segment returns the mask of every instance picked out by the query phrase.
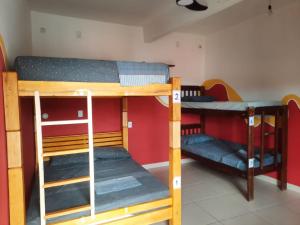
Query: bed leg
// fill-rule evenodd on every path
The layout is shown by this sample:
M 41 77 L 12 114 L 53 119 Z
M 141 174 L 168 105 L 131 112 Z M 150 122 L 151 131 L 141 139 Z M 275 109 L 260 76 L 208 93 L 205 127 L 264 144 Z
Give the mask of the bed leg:
M 246 196 L 248 201 L 250 201 L 254 199 L 254 176 L 248 176 L 247 181 L 247 196 Z
M 179 78 L 172 78 L 171 81 L 173 93 L 169 98 L 169 147 L 169 160 L 170 164 L 169 171 L 169 188 L 172 200 L 172 218 L 168 221 L 170 225 L 181 225 L 181 148 L 180 143 L 181 125 L 180 120 L 181 122 L 181 112 L 180 95 L 178 97 L 178 92 L 180 93 L 180 87 L 181 87 Z
M 282 191 L 287 189 L 287 160 L 288 152 L 287 154 L 288 148 L 287 149 L 288 135 L 288 106 L 284 106 L 284 109 L 282 114 L 281 125 L 281 140 L 281 150 L 282 154 L 281 165 L 279 174 L 280 178 L 279 187 Z
M 7 142 L 8 168 L 9 201 L 9 207 L 10 225 L 25 225 L 25 218 L 26 220 L 25 211 L 25 194 L 24 177 L 22 155 L 22 140 L 20 120 L 19 98 L 18 93 L 18 81 L 17 74 L 8 72 L 3 74 L 3 89 L 4 93 L 5 115 L 6 132 Z
M 250 201 L 254 199 L 254 121 L 255 111 L 253 108 L 249 108 L 248 111 L 248 143 L 247 156 L 248 160 L 247 177 L 247 200 Z

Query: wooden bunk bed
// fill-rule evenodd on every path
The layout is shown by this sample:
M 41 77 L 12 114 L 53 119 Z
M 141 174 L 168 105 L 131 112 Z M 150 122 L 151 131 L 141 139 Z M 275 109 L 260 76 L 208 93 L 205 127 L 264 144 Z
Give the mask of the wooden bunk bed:
M 280 103 L 268 102 L 269 103 L 259 102 L 246 103 L 244 102 L 206 102 L 205 89 L 203 86 L 181 86 L 182 98 L 186 98 L 189 102 L 182 101 L 182 113 L 188 113 L 200 115 L 200 124 L 189 124 L 181 126 L 182 134 L 182 141 L 187 138 L 194 136 L 199 137 L 203 134 L 202 141 L 196 148 L 195 146 L 196 151 L 190 149 L 190 145 L 182 143 L 182 153 L 187 156 L 197 160 L 204 164 L 227 173 L 240 176 L 247 179 L 247 189 L 246 198 L 249 201 L 254 199 L 254 176 L 264 174 L 275 171 L 279 173 L 279 188 L 284 191 L 287 187 L 287 144 L 288 108 Z M 212 136 L 206 136 L 205 127 L 205 117 L 209 115 L 238 115 L 247 121 L 247 145 L 241 145 L 223 140 L 212 140 Z M 215 144 L 209 145 L 209 141 L 216 142 L 221 147 L 217 146 L 218 150 L 222 151 L 222 146 L 226 146 L 230 145 L 237 150 L 228 155 L 223 156 L 217 159 L 206 155 L 205 150 L 209 154 L 211 146 L 215 147 Z M 260 119 L 261 126 L 260 129 L 260 146 L 255 148 L 254 141 L 255 118 Z M 267 116 L 275 116 L 275 126 L 273 131 L 266 130 L 266 122 L 265 120 Z M 266 148 L 265 138 L 272 135 L 274 139 L 273 149 Z M 232 160 L 239 157 L 239 164 Z M 199 153 L 199 145 L 201 150 L 203 154 Z M 199 99 L 193 102 L 192 98 Z M 204 102 L 196 102 L 199 100 Z M 206 143 L 204 139 L 208 140 Z
M 25 97 L 34 97 L 37 101 L 37 92 L 40 97 L 73 97 L 81 98 L 85 96 L 84 92 L 88 91 L 93 98 L 102 97 L 117 97 L 122 99 L 122 130 L 115 132 L 100 133 L 92 135 L 94 147 L 119 146 L 128 147 L 128 115 L 127 98 L 131 96 L 169 96 L 169 159 L 170 163 L 169 174 L 169 197 L 157 200 L 115 209 L 99 213 L 93 213 L 89 216 L 53 223 L 57 225 L 80 225 L 105 224 L 109 225 L 126 224 L 150 224 L 168 220 L 170 224 L 177 225 L 181 225 L 181 164 L 180 131 L 181 110 L 180 97 L 178 101 L 178 93 L 180 96 L 180 79 L 175 77 L 170 79 L 169 83 L 161 84 L 151 84 L 143 86 L 122 86 L 118 83 L 82 82 L 74 82 L 31 80 L 19 80 L 17 72 L 3 72 L 3 78 L 5 113 L 5 117 L 7 141 L 8 167 L 9 195 L 10 225 L 22 225 L 26 224 L 24 173 L 22 154 L 23 155 L 20 124 L 20 114 L 19 99 Z M 63 155 L 69 151 L 74 151 L 71 153 L 89 152 L 89 142 L 90 134 L 83 134 L 83 135 L 59 137 L 53 137 L 43 138 L 42 143 L 46 146 L 41 153 L 48 157 Z M 78 208 L 68 209 L 46 215 L 46 219 L 61 215 L 65 215 L 75 212 L 92 209 L 90 206 L 85 208 Z M 79 180 L 72 179 L 61 182 L 48 183 L 46 188 L 71 184 Z M 83 181 L 88 181 L 89 177 L 81 177 Z

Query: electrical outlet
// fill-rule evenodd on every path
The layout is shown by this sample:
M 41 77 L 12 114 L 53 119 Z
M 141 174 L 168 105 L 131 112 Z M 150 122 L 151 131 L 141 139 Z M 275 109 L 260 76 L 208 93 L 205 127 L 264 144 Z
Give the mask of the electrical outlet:
M 128 128 L 132 128 L 133 126 L 133 122 L 132 121 L 128 121 Z
M 82 118 L 83 116 L 83 110 L 78 110 L 78 118 Z

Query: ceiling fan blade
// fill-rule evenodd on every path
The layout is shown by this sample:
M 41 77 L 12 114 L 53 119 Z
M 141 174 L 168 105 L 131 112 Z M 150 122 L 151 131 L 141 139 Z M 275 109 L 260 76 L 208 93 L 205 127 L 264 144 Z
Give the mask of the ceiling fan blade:
M 199 3 L 195 0 L 191 5 L 185 6 L 187 8 L 194 11 L 203 11 L 208 9 L 208 6 L 204 5 L 203 5 Z

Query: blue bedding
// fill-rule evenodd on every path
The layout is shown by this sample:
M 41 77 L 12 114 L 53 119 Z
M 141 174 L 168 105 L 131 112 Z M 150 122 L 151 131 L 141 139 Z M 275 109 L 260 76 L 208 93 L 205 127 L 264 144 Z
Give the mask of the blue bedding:
M 244 171 L 247 169 L 247 146 L 227 141 L 216 139 L 216 138 L 201 134 L 196 135 L 187 135 L 182 137 L 182 149 L 186 151 L 194 154 L 225 165 Z M 273 164 L 275 160 L 274 154 L 270 153 L 266 153 L 264 156 L 264 166 L 268 166 Z M 260 160 L 259 149 L 256 149 L 254 156 L 254 168 L 260 167 Z M 279 163 L 282 157 L 278 154 L 278 161 Z
M 125 158 L 99 159 L 95 159 L 95 179 L 96 199 L 95 204 L 97 213 L 150 201 L 161 199 L 169 196 L 169 189 L 137 163 L 130 158 L 124 157 Z M 89 182 L 76 184 L 46 189 L 46 211 L 50 212 L 72 207 L 89 204 Z M 88 175 L 88 164 L 81 161 L 81 163 L 58 164 L 52 165 L 45 165 L 45 181 L 51 181 Z M 27 214 L 27 225 L 36 225 L 40 224 L 39 211 L 38 183 L 37 181 L 33 190 Z M 61 218 L 49 220 L 49 222 L 53 222 L 77 218 L 85 215 L 89 215 L 89 211 L 70 215 L 61 217 Z
M 59 81 L 82 82 L 122 83 L 120 84 L 124 86 L 135 86 L 144 85 L 152 83 L 167 83 L 169 79 L 169 70 L 168 65 L 160 63 L 131 62 L 121 61 L 99 60 L 64 58 L 43 57 L 27 56 L 21 56 L 16 58 L 15 63 L 15 68 L 19 76 L 19 80 L 48 81 Z
M 119 83 L 118 69 L 116 62 L 111 61 L 99 60 L 75 59 L 58 58 L 46 57 L 22 56 L 23 57 L 17 57 L 15 61 L 15 68 L 19 76 L 20 80 L 47 81 L 52 81 L 91 82 L 100 82 L 115 83 Z

